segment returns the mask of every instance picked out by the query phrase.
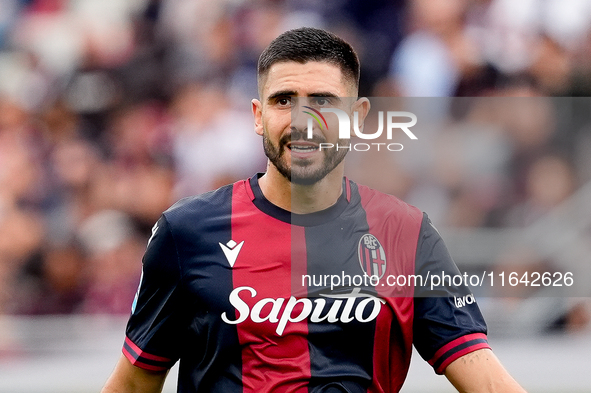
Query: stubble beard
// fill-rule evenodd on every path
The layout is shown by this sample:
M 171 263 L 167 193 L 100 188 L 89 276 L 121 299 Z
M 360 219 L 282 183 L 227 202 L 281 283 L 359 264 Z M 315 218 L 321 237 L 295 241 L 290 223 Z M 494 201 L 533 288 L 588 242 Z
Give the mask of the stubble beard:
M 281 175 L 294 184 L 303 185 L 311 185 L 315 184 L 324 178 L 341 163 L 349 149 L 337 149 L 334 147 L 328 149 L 324 149 L 319 153 L 323 154 L 323 162 L 319 167 L 313 168 L 313 160 L 301 159 L 297 160 L 298 164 L 294 166 L 290 160 L 285 157 L 286 145 L 289 141 L 304 140 L 306 134 L 295 130 L 288 135 L 284 135 L 276 147 L 270 140 L 266 131 L 263 134 L 263 145 L 265 153 L 269 160 L 275 167 Z M 326 143 L 326 139 L 314 135 L 313 139 L 305 139 L 317 144 Z M 346 146 L 349 140 L 339 139 L 337 143 L 340 146 Z

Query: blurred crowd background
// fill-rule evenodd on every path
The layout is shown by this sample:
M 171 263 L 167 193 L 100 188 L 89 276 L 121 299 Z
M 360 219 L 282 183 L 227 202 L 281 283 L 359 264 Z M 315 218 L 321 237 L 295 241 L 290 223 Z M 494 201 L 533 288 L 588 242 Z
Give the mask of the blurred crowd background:
M 386 190 L 429 212 L 440 228 L 481 231 L 503 228 L 532 228 L 554 210 L 577 199 L 591 179 L 591 100 L 583 97 L 591 96 L 591 0 L 408 0 L 254 1 L 232 0 L 0 0 L 0 315 L 85 314 L 128 314 L 139 281 L 140 261 L 152 226 L 162 212 L 181 197 L 202 192 L 264 170 L 266 161 L 251 121 L 250 100 L 256 96 L 256 63 L 261 50 L 282 31 L 301 26 L 326 27 L 354 44 L 362 63 L 361 95 L 384 97 L 481 97 L 433 100 L 447 103 L 444 121 L 419 138 L 428 143 L 411 155 L 369 155 L 356 167 L 359 181 Z M 571 331 L 589 330 L 588 294 L 545 320 L 545 327 Z M 491 264 L 551 271 L 562 266 L 551 259 L 565 252 L 537 254 L 530 248 L 507 253 Z M 577 264 L 591 265 L 585 244 L 591 243 L 589 210 L 576 214 L 588 219 L 579 225 Z M 579 97 L 566 100 L 548 99 L 556 96 Z M 378 174 L 376 182 L 368 173 Z

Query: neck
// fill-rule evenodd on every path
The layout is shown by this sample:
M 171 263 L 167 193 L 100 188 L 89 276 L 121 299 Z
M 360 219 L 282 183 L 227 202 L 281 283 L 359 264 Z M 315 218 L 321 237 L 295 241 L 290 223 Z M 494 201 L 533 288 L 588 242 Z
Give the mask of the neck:
M 259 180 L 259 185 L 265 197 L 272 203 L 277 206 L 296 214 L 305 214 L 312 213 L 323 210 L 335 204 L 342 193 L 342 182 L 344 165 L 342 163 L 324 178 L 318 182 L 312 185 L 301 185 L 292 183 L 277 171 L 275 167 L 271 164 L 268 165 L 266 173 Z

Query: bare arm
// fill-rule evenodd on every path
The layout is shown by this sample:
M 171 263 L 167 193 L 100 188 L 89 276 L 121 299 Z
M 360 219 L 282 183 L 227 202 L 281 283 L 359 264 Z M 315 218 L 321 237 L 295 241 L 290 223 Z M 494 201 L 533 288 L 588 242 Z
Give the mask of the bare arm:
M 156 372 L 143 369 L 132 365 L 126 357 L 122 355 L 110 377 L 101 391 L 101 393 L 161 393 L 167 373 L 168 372 Z
M 445 370 L 445 375 L 458 391 L 462 393 L 492 393 L 496 392 L 511 393 L 525 393 L 525 390 L 510 376 L 490 349 L 482 349 L 469 353 L 453 361 Z

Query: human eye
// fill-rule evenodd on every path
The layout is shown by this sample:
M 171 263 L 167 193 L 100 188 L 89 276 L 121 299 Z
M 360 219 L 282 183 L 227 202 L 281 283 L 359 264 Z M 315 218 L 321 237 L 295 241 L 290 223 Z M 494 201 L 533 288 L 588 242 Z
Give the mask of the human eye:
M 330 106 L 332 103 L 330 97 L 313 97 L 311 101 L 311 104 L 316 107 L 323 107 Z
M 275 100 L 276 105 L 277 105 L 280 107 L 291 107 L 293 103 L 293 99 L 291 97 L 287 96 L 280 96 L 282 97 L 277 97 Z

